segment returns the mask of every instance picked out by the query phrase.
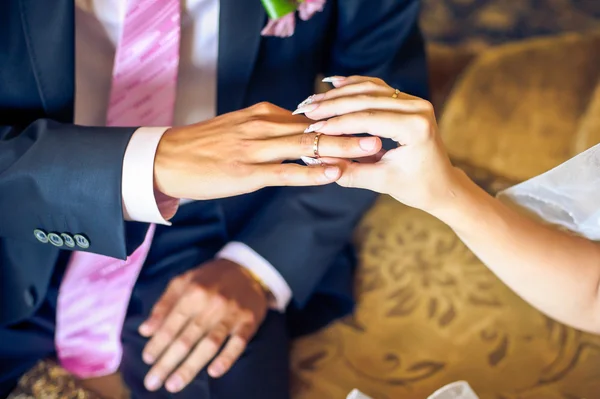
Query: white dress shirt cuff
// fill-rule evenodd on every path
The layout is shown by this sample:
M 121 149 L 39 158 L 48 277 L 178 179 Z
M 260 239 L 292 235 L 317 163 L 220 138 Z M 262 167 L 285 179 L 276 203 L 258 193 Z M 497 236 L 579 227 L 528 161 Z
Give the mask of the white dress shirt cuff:
M 230 242 L 218 253 L 216 257 L 232 261 L 249 270 L 259 278 L 269 288 L 275 299 L 275 309 L 281 312 L 284 312 L 291 299 L 292 295 L 291 289 L 287 283 L 275 268 L 265 259 L 251 248 L 245 244 L 240 242 Z
M 134 132 L 125 151 L 122 175 L 122 199 L 124 216 L 125 220 L 166 225 L 171 225 L 168 221 L 177 211 L 179 200 L 165 195 L 154 189 L 154 161 L 159 142 L 168 127 L 141 127 Z

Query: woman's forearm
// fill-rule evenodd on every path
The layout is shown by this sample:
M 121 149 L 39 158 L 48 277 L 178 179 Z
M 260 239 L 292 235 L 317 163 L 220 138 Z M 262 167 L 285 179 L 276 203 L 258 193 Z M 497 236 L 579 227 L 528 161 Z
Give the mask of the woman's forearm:
M 600 245 L 541 224 L 511 209 L 483 191 L 461 173 L 457 178 L 458 184 L 442 207 L 431 213 L 450 226 L 464 242 L 495 274 L 524 299 L 551 317 L 580 329 L 600 333 Z

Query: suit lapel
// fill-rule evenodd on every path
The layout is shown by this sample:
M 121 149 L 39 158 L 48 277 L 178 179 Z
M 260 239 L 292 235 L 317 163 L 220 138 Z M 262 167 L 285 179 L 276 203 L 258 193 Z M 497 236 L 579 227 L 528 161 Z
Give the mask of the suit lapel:
M 50 1 L 28 0 L 19 0 L 20 14 L 32 67 L 44 109 L 49 116 L 61 120 L 68 121 L 72 120 L 74 88 L 74 5 L 72 0 L 56 0 Z
M 253 70 L 260 45 L 261 37 L 260 33 L 266 22 L 266 14 L 259 0 L 220 0 L 219 31 L 218 79 L 217 90 L 217 112 L 220 114 L 240 109 L 243 105 L 249 81 Z

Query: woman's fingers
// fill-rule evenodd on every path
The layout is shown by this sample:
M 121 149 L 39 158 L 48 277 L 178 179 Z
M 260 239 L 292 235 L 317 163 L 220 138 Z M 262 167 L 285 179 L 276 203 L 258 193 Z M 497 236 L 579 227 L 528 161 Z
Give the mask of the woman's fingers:
M 359 75 L 347 76 L 349 77 L 341 76 L 332 76 L 324 78 L 322 81 L 326 83 L 330 83 L 337 88 L 345 86 L 368 81 L 376 83 L 382 85 L 387 85 L 382 79 L 374 77 L 363 76 Z
M 366 189 L 380 193 L 387 193 L 392 187 L 388 187 L 386 167 L 384 163 L 367 164 L 361 163 L 349 163 L 344 166 L 342 176 L 338 179 L 337 184 L 344 187 Z
M 416 98 L 392 98 L 392 96 L 383 96 L 368 94 L 359 94 L 350 96 L 334 98 L 330 100 L 324 100 L 307 105 L 295 111 L 295 113 L 303 113 L 309 118 L 315 120 L 321 120 L 330 118 L 336 116 L 354 112 L 376 110 L 388 110 L 398 112 L 412 113 L 423 112 L 432 112 L 433 108 L 431 104 L 424 100 Z
M 329 135 L 355 134 L 366 133 L 379 137 L 392 139 L 403 145 L 411 144 L 430 137 L 435 122 L 426 116 L 420 113 L 416 114 L 398 113 L 390 111 L 368 110 L 370 111 L 361 111 L 335 117 L 325 121 L 318 122 L 312 125 L 317 131 Z
M 392 87 L 382 80 L 378 78 L 359 76 L 353 76 L 348 78 L 340 77 L 333 77 L 329 79 L 340 79 L 338 80 L 332 80 L 332 84 L 334 84 L 334 88 L 324 93 L 318 94 L 311 96 L 301 103 L 302 106 L 319 101 L 342 97 L 359 94 L 369 94 L 387 97 L 393 97 L 403 99 L 417 99 L 417 97 L 401 92 L 396 93 L 396 88 Z
M 308 165 L 332 165 L 339 166 L 343 169 L 349 164 L 353 162 L 372 164 L 379 162 L 382 158 L 389 150 L 382 149 L 376 154 L 371 156 L 351 159 L 352 160 L 337 158 L 327 158 L 329 157 L 315 159 L 315 158 L 306 159 L 306 157 L 303 157 L 303 161 Z M 312 162 L 317 161 L 319 162 Z
M 362 163 L 352 162 L 348 160 L 336 158 L 320 158 L 324 165 L 334 165 L 340 168 L 342 173 L 337 182 L 340 186 L 351 188 L 357 188 L 366 189 L 381 193 L 387 193 L 391 189 L 387 185 L 387 166 L 384 162 L 380 162 L 372 158 L 371 163 Z
M 369 80 L 365 81 L 335 88 L 324 93 L 316 94 L 310 96 L 298 105 L 298 110 L 300 110 L 308 105 L 326 100 L 330 100 L 336 98 L 344 97 L 361 94 L 367 94 L 376 95 L 384 97 L 392 97 L 396 90 L 385 84 L 380 84 Z
M 387 152 L 387 150 L 383 149 L 376 154 L 372 156 L 365 157 L 359 158 L 354 159 L 354 161 L 361 163 L 370 163 L 370 164 L 379 162 L 382 158 Z

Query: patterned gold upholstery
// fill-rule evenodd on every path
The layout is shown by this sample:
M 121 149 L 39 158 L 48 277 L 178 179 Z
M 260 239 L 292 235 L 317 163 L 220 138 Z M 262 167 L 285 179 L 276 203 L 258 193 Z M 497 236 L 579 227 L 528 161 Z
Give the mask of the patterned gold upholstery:
M 378 399 L 425 398 L 442 385 L 457 380 L 468 380 L 483 399 L 534 399 L 597 398 L 600 394 L 600 338 L 579 332 L 552 321 L 526 304 L 510 291 L 475 258 L 446 226 L 419 211 L 399 205 L 389 198 L 382 198 L 365 219 L 357 235 L 361 248 L 361 267 L 356 289 L 359 305 L 354 316 L 320 333 L 297 341 L 293 353 L 294 399 L 340 398 L 356 387 Z

